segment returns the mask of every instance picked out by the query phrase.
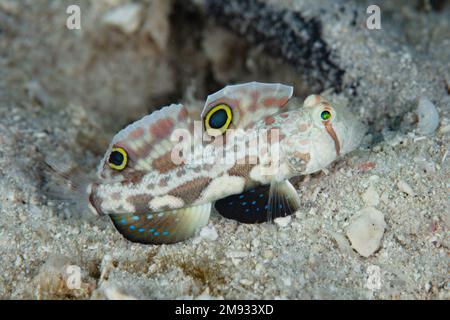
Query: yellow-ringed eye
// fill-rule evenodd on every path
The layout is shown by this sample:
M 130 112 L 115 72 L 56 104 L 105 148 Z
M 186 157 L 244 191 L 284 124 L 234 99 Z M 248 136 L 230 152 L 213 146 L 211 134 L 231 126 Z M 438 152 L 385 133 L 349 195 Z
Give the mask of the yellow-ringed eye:
M 231 107 L 225 104 L 219 104 L 211 109 L 206 115 L 204 122 L 205 123 L 205 127 L 208 133 L 214 136 L 221 135 L 227 130 L 231 123 L 233 115 L 232 112 Z
M 109 156 L 108 163 L 111 168 L 119 171 L 124 170 L 126 166 L 128 161 L 128 157 L 127 153 L 123 148 L 119 147 L 113 147 Z

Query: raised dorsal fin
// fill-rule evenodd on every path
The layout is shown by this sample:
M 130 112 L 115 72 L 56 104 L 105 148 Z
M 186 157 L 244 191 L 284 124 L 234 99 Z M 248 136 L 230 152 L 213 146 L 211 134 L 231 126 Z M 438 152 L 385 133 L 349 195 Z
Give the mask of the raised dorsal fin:
M 293 87 L 277 83 L 266 83 L 252 82 L 242 84 L 225 86 L 222 90 L 208 96 L 203 110 L 201 116 L 204 121 L 209 112 L 218 105 L 225 104 L 231 108 L 232 114 L 231 127 L 245 129 L 250 127 L 257 121 L 274 114 L 284 107 L 293 94 Z
M 172 104 L 148 115 L 124 128 L 114 136 L 101 164 L 99 169 L 99 173 L 101 177 L 105 178 L 113 176 L 133 176 L 137 172 L 158 171 L 162 173 L 169 171 L 175 165 L 171 158 L 171 153 L 178 141 L 172 141 L 171 137 L 175 130 L 181 129 L 191 133 L 193 132 L 194 122 L 189 113 L 187 108 L 180 104 Z M 109 167 L 108 162 L 111 152 L 115 148 L 122 148 L 126 151 L 128 158 L 128 162 L 125 168 L 121 171 L 113 170 Z

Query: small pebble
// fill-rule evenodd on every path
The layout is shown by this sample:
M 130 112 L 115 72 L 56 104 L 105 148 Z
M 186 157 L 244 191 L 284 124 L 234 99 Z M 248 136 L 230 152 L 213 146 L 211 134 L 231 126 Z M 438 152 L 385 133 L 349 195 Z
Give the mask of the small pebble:
M 421 97 L 419 100 L 418 106 L 416 111 L 418 115 L 419 120 L 417 126 L 417 132 L 424 135 L 428 135 L 433 133 L 438 128 L 439 124 L 439 114 L 435 106 L 429 99 L 425 97 Z
M 400 180 L 397 184 L 397 186 L 401 192 L 402 192 L 408 195 L 413 196 L 415 195 L 415 193 L 409 184 L 403 180 Z
M 118 28 L 125 33 L 129 34 L 133 33 L 137 31 L 141 23 L 141 18 L 142 6 L 137 3 L 131 3 L 115 8 L 107 12 L 103 17 L 102 22 L 106 25 L 114 26 Z
M 379 248 L 386 226 L 383 213 L 371 207 L 361 210 L 358 218 L 351 223 L 347 230 L 347 236 L 351 242 L 351 246 L 361 255 L 365 257 L 369 257 Z
M 214 226 L 206 226 L 202 228 L 200 232 L 200 237 L 207 240 L 211 241 L 215 241 L 218 237 L 218 235 L 216 229 L 215 230 Z
M 274 221 L 277 225 L 283 228 L 289 225 L 291 221 L 291 216 L 288 216 L 284 217 L 276 218 Z
M 372 185 L 363 193 L 362 198 L 364 202 L 367 206 L 377 206 L 379 202 L 379 196 L 373 185 Z
M 248 279 L 242 279 L 238 282 L 240 282 L 240 284 L 244 285 L 249 286 L 254 283 L 252 282 L 254 281 L 252 281 Z

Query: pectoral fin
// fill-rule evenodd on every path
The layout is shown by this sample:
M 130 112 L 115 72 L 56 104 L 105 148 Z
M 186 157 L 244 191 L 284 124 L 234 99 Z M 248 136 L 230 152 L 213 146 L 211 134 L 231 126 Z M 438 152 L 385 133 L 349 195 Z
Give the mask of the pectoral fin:
M 232 195 L 215 202 L 215 207 L 218 212 L 226 218 L 236 220 L 243 223 L 260 223 L 272 220 L 279 217 L 283 217 L 291 214 L 298 210 L 300 206 L 300 200 L 295 189 L 289 181 L 286 180 L 279 182 L 274 181 L 269 185 L 260 186 L 246 191 L 240 194 Z
M 146 244 L 167 244 L 174 243 L 185 240 L 193 236 L 198 229 L 206 225 L 210 215 L 211 207 L 211 203 L 195 206 L 157 213 L 133 214 L 115 214 L 110 216 L 116 229 L 129 241 Z

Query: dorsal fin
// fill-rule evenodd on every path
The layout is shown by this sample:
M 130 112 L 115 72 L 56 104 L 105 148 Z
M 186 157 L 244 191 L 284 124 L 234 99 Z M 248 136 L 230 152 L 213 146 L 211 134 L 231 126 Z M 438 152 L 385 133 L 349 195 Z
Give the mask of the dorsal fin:
M 208 97 L 201 115 L 203 120 L 211 109 L 220 104 L 225 104 L 231 107 L 233 115 L 232 123 L 232 127 L 244 129 L 251 127 L 257 121 L 274 114 L 284 107 L 293 94 L 293 87 L 277 83 L 267 83 L 252 82 L 248 83 L 227 86 L 221 90 L 209 96 Z
M 163 172 L 174 165 L 171 161 L 170 154 L 174 146 L 177 142 L 170 139 L 174 131 L 178 129 L 184 129 L 189 132 L 193 132 L 193 119 L 191 118 L 187 108 L 180 104 L 173 104 L 152 113 L 133 123 L 128 126 L 115 135 L 107 151 L 99 169 L 101 177 L 107 177 L 108 172 L 113 176 L 122 175 L 124 176 L 131 175 L 135 172 L 156 170 Z M 128 154 L 128 163 L 126 168 L 122 171 L 111 171 L 107 163 L 111 150 L 117 147 L 123 148 Z

